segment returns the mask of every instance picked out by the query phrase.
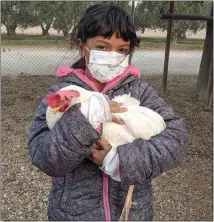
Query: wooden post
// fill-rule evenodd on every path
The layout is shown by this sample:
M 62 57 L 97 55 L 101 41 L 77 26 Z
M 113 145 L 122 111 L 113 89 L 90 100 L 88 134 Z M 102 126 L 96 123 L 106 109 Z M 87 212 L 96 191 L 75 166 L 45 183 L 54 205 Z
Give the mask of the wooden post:
M 132 4 L 131 17 L 134 24 L 134 19 L 135 5 L 135 1 L 132 1 Z M 131 60 L 133 55 L 133 52 L 132 52 L 129 57 L 129 64 L 131 64 Z
M 204 110 L 207 111 L 209 111 L 210 110 L 212 105 L 213 91 L 213 56 L 212 54 L 212 59 L 210 67 L 209 78 L 207 90 L 207 92 L 206 105 Z
M 161 14 L 160 18 L 162 19 L 166 19 L 181 20 L 193 20 L 208 21 L 213 20 L 213 17 L 211 16 L 203 16 L 193 15 L 177 14 L 172 13 L 168 13 L 166 14 Z
M 174 20 L 170 19 L 168 21 L 167 37 L 166 41 L 165 56 L 164 63 L 163 80 L 163 89 L 165 93 L 166 90 L 167 79 L 168 71 L 169 57 L 170 47 L 171 39 L 172 29 L 172 25 L 173 21 Z M 170 13 L 173 13 L 174 7 L 174 2 L 172 1 L 170 1 Z
M 204 43 L 204 45 L 202 57 L 200 67 L 197 84 L 197 99 L 200 101 L 206 101 L 207 97 L 207 88 L 208 86 L 210 69 L 212 61 L 213 47 L 213 22 L 212 20 L 207 22 L 207 26 L 206 37 Z M 213 15 L 213 7 L 212 5 L 211 16 Z
M 132 14 L 132 18 L 134 24 L 134 19 L 135 5 L 135 1 L 132 1 L 132 12 L 131 10 Z

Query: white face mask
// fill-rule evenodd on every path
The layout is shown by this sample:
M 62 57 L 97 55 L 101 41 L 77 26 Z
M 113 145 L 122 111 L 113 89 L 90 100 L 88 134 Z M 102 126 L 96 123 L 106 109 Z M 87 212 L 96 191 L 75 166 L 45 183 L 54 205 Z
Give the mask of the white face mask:
M 94 78 L 100 82 L 105 83 L 109 82 L 116 77 L 122 74 L 129 64 L 129 55 L 126 55 L 118 53 L 114 51 L 108 52 L 105 51 L 91 50 L 90 53 L 88 68 L 93 78 Z

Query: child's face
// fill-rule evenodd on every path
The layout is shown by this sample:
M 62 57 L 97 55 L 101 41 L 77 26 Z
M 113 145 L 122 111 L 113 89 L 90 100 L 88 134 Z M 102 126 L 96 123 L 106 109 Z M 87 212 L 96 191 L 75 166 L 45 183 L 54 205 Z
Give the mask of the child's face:
M 86 43 L 86 47 L 82 44 L 80 48 L 81 52 L 81 57 L 86 57 L 87 61 L 89 61 L 90 52 L 87 51 L 86 48 L 87 47 L 89 51 L 93 49 L 93 50 L 108 51 L 114 51 L 122 54 L 126 54 L 126 55 L 130 53 L 130 41 L 125 41 L 121 38 L 117 38 L 116 34 L 113 34 L 111 38 L 105 38 L 102 36 L 98 36 L 91 38 L 87 39 Z

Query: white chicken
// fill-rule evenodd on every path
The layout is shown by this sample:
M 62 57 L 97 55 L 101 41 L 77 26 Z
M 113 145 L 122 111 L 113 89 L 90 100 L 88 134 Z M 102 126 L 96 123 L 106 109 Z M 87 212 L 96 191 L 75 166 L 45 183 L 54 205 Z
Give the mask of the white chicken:
M 157 135 L 167 127 L 163 119 L 159 114 L 152 110 L 148 108 L 140 106 L 140 102 L 134 98 L 129 95 L 125 94 L 120 96 L 117 96 L 112 100 L 121 103 L 123 103 L 125 107 L 127 107 L 128 111 L 121 113 L 117 113 L 111 114 L 120 119 L 126 124 L 120 125 L 113 122 L 102 122 L 102 139 L 106 140 L 112 147 L 114 149 L 123 144 L 132 143 L 135 139 L 139 139 L 148 140 L 153 136 Z M 46 113 L 46 119 L 48 127 L 52 130 L 57 121 L 61 118 L 64 112 L 74 104 L 87 102 L 92 96 L 101 94 L 99 92 L 89 91 L 82 88 L 74 85 L 70 85 L 61 89 L 60 88 L 61 95 L 57 94 L 57 102 L 51 105 L 53 107 L 48 106 Z M 127 217 L 131 204 L 133 204 L 131 200 L 134 187 L 134 185 L 130 185 L 125 204 L 120 220 L 125 216 L 127 220 Z M 70 92 L 70 97 L 69 94 L 65 95 L 67 91 Z M 47 99 L 51 98 L 49 96 Z M 51 103 L 48 101 L 49 105 Z
M 120 96 L 117 96 L 112 100 L 121 103 L 123 103 L 125 107 L 127 107 L 128 111 L 123 113 L 114 113 L 113 115 L 121 120 L 126 124 L 120 125 L 113 122 L 103 122 L 102 128 L 103 126 L 102 138 L 108 142 L 112 147 L 114 149 L 121 145 L 128 143 L 132 143 L 135 139 L 139 139 L 148 140 L 153 136 L 158 134 L 165 129 L 166 126 L 162 116 L 152 110 L 145 107 L 140 106 L 140 102 L 134 98 L 129 95 L 125 94 Z M 82 88 L 74 85 L 70 85 L 59 90 L 62 91 L 70 91 L 72 96 L 66 100 L 66 106 L 64 111 L 59 111 L 63 104 L 58 103 L 56 107 L 52 109 L 49 105 L 46 112 L 46 118 L 48 127 L 52 130 L 57 121 L 59 120 L 67 109 L 73 105 L 79 103 L 83 103 L 89 100 L 92 96 L 100 94 L 100 93 L 93 91 L 89 91 Z M 72 94 L 76 92 L 76 94 Z

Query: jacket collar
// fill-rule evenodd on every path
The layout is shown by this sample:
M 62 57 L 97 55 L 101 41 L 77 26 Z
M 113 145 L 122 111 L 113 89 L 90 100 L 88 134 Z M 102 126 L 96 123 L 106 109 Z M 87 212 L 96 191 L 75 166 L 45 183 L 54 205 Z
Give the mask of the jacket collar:
M 74 69 L 67 66 L 63 66 L 58 69 L 57 74 L 58 82 L 64 81 L 69 82 L 72 84 L 76 84 L 82 87 L 87 88 L 89 88 L 85 86 L 88 86 L 95 91 L 98 91 L 94 83 L 90 79 L 85 76 L 84 70 L 80 69 Z M 108 91 L 109 89 L 114 87 L 118 85 L 120 86 L 127 83 L 127 81 L 122 81 L 125 79 L 130 80 L 128 82 L 133 81 L 133 78 L 134 77 L 139 79 L 140 77 L 140 73 L 139 69 L 133 66 L 128 66 L 123 73 L 119 76 L 115 78 L 111 81 L 107 83 L 102 92 L 104 93 Z M 73 77 L 77 77 L 77 79 L 75 78 Z M 132 77 L 132 78 L 128 78 L 131 77 Z M 82 81 L 82 85 L 81 83 Z

